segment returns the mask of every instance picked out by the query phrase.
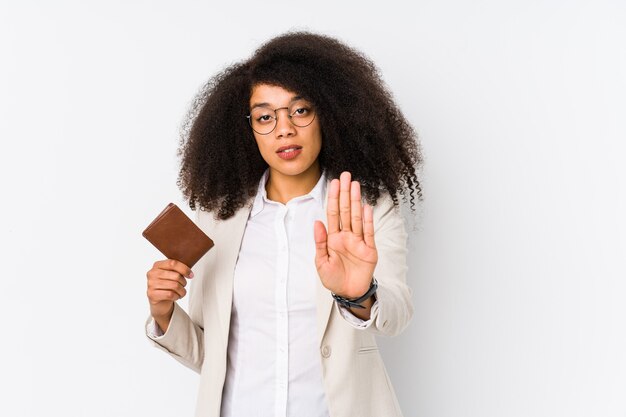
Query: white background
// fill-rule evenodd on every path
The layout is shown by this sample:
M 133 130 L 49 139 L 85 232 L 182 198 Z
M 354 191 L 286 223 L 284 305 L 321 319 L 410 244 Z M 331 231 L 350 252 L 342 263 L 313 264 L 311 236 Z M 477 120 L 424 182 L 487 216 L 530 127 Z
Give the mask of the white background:
M 626 93 L 626 2 L 620 1 L 539 1 L 437 0 L 412 2 L 240 1 L 233 2 L 159 1 L 4 1 L 0 5 L 0 179 L 1 183 L 0 416 L 192 416 L 199 377 L 148 344 L 142 330 L 148 307 L 145 295 L 145 273 L 160 255 L 141 236 L 141 231 L 169 200 L 184 205 L 176 185 L 178 128 L 193 95 L 206 79 L 229 63 L 247 58 L 260 43 L 288 29 L 309 29 L 332 35 L 365 52 L 376 62 L 403 111 L 419 133 L 426 158 L 423 180 L 425 201 L 411 226 L 410 284 L 414 290 L 415 318 L 405 333 L 380 345 L 406 417 L 626 416 L 626 226 L 625 215 Z

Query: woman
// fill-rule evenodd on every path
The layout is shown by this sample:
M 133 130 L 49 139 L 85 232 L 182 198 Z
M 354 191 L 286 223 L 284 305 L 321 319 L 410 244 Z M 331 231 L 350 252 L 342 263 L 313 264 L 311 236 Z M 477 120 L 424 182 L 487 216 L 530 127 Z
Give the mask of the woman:
M 179 184 L 192 209 L 198 208 L 197 223 L 216 243 L 192 270 L 176 260 L 157 261 L 147 275 L 151 314 L 147 324 L 147 335 L 162 349 L 201 375 L 196 416 L 401 416 L 401 412 L 381 360 L 373 335 L 396 335 L 406 327 L 413 313 L 410 290 L 406 283 L 406 232 L 397 209 L 399 194 L 413 203 L 421 194 L 416 172 L 421 160 L 415 135 L 385 88 L 374 65 L 361 54 L 332 38 L 304 32 L 282 35 L 264 44 L 249 60 L 233 65 L 212 79 L 198 95 L 184 129 L 180 152 L 182 159 Z M 186 295 L 187 278 L 192 278 L 188 314 L 175 302 Z

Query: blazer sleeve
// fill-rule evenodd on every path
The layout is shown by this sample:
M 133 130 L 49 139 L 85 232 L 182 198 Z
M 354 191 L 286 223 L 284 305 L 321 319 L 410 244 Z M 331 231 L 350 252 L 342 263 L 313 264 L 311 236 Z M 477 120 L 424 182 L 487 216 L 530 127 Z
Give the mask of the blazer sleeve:
M 201 368 L 204 357 L 203 334 L 203 328 L 192 321 L 188 314 L 175 302 L 173 313 L 167 331 L 161 336 L 154 338 L 147 332 L 147 336 L 152 342 L 154 346 L 168 353 L 178 361 L 184 365 L 198 373 L 200 373 Z M 146 322 L 146 328 L 151 322 L 153 317 L 149 317 Z
M 174 309 L 167 331 L 160 337 L 152 337 L 147 329 L 153 318 L 149 316 L 146 322 L 146 335 L 155 347 L 168 353 L 178 361 L 195 372 L 200 373 L 204 357 L 204 333 L 202 303 L 202 280 L 206 257 L 205 255 L 193 268 L 195 277 L 189 280 L 189 290 L 187 295 L 189 299 L 189 314 L 175 302 Z M 198 210 L 196 217 L 198 217 L 200 210 Z
M 406 282 L 407 266 L 407 235 L 403 219 L 398 208 L 394 206 L 390 197 L 385 194 L 374 207 L 374 214 L 375 242 L 378 253 L 378 262 L 374 271 L 374 276 L 378 282 L 378 288 L 376 294 L 378 306 L 376 315 L 371 323 L 364 330 L 376 335 L 387 336 L 394 336 L 402 332 L 408 325 L 413 315 L 412 292 Z

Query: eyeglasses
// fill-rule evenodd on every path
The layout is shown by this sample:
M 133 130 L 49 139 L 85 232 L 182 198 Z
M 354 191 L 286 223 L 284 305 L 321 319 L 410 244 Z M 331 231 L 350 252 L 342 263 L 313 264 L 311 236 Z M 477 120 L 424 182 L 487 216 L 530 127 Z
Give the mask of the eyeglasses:
M 286 107 L 282 107 L 274 109 L 262 106 L 256 107 L 252 110 L 250 114 L 246 116 L 253 130 L 260 135 L 267 135 L 274 131 L 277 125 L 278 117 L 278 110 L 287 110 L 287 116 L 292 124 L 297 127 L 306 127 L 312 123 L 315 118 L 316 113 L 312 105 L 304 101 L 297 101 Z

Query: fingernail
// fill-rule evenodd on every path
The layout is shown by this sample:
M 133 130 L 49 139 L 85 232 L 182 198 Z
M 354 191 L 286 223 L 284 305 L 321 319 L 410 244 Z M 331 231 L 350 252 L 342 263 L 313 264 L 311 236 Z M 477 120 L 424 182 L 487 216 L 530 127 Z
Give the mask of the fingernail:
M 194 273 L 192 272 L 190 272 L 189 277 L 189 278 L 193 278 L 194 277 Z

